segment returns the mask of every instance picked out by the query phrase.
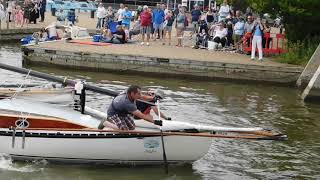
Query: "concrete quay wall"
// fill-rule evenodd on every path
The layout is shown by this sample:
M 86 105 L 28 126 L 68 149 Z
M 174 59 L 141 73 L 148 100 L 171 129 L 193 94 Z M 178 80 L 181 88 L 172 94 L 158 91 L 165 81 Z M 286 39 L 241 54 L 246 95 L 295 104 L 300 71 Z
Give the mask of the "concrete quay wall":
M 176 76 L 206 79 L 216 79 L 214 78 L 234 80 L 255 81 L 290 84 L 294 85 L 303 69 L 299 67 L 282 67 L 244 64 L 228 63 L 217 62 L 180 59 L 151 57 L 132 55 L 106 54 L 100 53 L 80 52 L 76 52 L 60 50 L 54 50 L 43 48 L 31 47 L 23 47 L 22 49 L 24 53 L 24 62 L 28 64 L 46 65 L 52 65 L 70 68 L 103 71 L 135 72 L 140 74 L 157 75 L 161 74 L 165 76 L 178 77 Z

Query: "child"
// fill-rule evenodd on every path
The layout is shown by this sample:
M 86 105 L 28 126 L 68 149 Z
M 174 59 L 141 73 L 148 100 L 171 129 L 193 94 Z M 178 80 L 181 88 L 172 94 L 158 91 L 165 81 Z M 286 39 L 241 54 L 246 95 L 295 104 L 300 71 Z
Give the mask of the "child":
M 207 46 L 208 40 L 209 38 L 207 33 L 205 29 L 202 29 L 201 33 L 197 34 L 196 46 L 194 46 L 195 49 L 200 48 L 206 48 Z
M 129 30 L 127 26 L 128 25 L 123 25 L 123 27 L 125 34 L 125 42 L 128 42 L 129 36 Z
M 63 9 L 59 9 L 61 10 L 56 14 L 57 20 L 58 21 L 60 25 L 65 25 L 66 14 L 65 13 Z
M 15 17 L 15 24 L 16 26 L 20 26 L 23 27 L 24 17 L 24 13 L 22 9 L 21 10 L 21 6 L 18 5 L 16 8 Z
M 101 42 L 108 42 L 112 41 L 113 36 L 110 30 L 111 29 L 104 28 L 102 31 L 102 37 Z

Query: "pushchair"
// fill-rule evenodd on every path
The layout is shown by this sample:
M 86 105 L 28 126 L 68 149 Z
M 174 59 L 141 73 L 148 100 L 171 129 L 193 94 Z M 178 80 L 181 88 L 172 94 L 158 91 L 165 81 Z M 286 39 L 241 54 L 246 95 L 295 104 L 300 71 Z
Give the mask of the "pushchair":
M 201 49 L 206 49 L 208 46 L 209 35 L 206 33 L 204 29 L 202 29 L 202 32 L 197 34 L 196 39 L 196 45 L 193 47 L 196 49 L 200 48 Z

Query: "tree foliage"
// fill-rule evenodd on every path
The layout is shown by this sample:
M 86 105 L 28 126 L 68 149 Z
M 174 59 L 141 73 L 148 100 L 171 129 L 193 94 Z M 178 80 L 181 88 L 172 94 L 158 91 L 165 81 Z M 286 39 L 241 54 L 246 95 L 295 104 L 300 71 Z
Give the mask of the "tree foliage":
M 270 13 L 273 17 L 278 16 L 282 16 L 283 20 L 286 30 L 287 36 L 290 41 L 295 42 L 299 40 L 303 40 L 315 37 L 320 36 L 320 0 L 229 0 L 229 4 L 234 5 L 235 9 L 239 9 L 244 10 L 243 7 L 245 6 L 249 6 L 253 8 L 255 12 L 261 13 Z M 223 1 L 219 0 L 217 1 Z

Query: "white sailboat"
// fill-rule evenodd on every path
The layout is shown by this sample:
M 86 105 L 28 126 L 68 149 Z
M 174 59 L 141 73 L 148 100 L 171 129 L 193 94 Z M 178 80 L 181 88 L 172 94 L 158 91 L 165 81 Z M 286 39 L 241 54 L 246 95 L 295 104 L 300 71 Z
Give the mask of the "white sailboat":
M 250 128 L 220 127 L 174 121 L 163 121 L 163 125 L 161 128 L 143 120 L 135 121 L 136 129 L 131 131 L 124 131 L 107 129 L 105 130 L 98 130 L 97 128 L 101 120 L 106 119 L 106 114 L 90 108 L 83 106 L 81 112 L 73 109 L 75 107 L 64 106 L 42 102 L 37 99 L 15 98 L 2 97 L 0 100 L 0 152 L 8 155 L 17 160 L 44 159 L 51 161 L 58 161 L 78 163 L 86 163 L 90 162 L 97 163 L 134 164 L 161 164 L 165 161 L 167 163 L 190 162 L 196 161 L 207 153 L 212 143 L 212 138 L 225 138 L 263 140 L 281 140 L 286 138 L 286 136 L 259 128 Z M 85 84 L 85 88 L 111 95 L 118 93 Z M 60 81 L 59 78 L 48 75 L 43 76 L 38 72 L 33 72 L 28 71 L 29 75 L 42 76 L 52 80 Z M 63 79 L 63 83 L 74 84 L 74 81 Z M 9 66 L 0 64 L 10 70 Z

